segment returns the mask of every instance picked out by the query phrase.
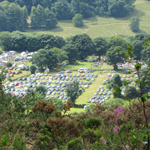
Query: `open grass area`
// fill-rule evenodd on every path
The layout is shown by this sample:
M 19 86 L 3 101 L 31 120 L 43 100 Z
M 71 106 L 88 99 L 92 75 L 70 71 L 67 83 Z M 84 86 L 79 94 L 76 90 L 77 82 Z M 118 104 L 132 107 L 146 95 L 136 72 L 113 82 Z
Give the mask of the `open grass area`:
M 132 13 L 127 16 L 123 18 L 114 18 L 108 17 L 110 18 L 105 18 L 97 16 L 90 18 L 84 20 L 84 22 L 85 26 L 81 28 L 75 28 L 73 25 L 71 20 L 60 20 L 56 28 L 51 30 L 37 29 L 38 30 L 28 29 L 27 28 L 26 32 L 33 32 L 47 34 L 51 34 L 56 36 L 69 37 L 77 34 L 81 34 L 85 33 L 89 35 L 91 38 L 100 37 L 98 36 L 107 37 L 111 37 L 117 35 L 133 35 L 137 34 L 137 33 L 133 33 L 128 26 L 130 22 L 129 19 L 133 16 L 139 16 L 141 20 L 140 23 L 140 29 L 141 29 L 138 33 L 150 33 L 150 25 L 149 27 L 150 21 L 150 12 L 149 10 L 150 6 L 150 2 L 149 2 L 145 0 L 136 0 L 135 5 L 135 9 Z

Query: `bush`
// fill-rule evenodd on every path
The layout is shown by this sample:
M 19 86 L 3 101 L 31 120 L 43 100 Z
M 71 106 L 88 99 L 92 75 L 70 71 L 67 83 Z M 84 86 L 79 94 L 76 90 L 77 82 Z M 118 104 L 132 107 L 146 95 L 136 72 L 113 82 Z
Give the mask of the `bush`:
M 86 128 L 90 128 L 93 129 L 91 128 L 96 128 L 102 124 L 102 122 L 100 118 L 90 118 L 86 120 L 85 125 Z
M 73 25 L 76 27 L 83 27 L 84 26 L 83 17 L 81 14 L 76 14 L 72 19 Z
M 17 135 L 13 144 L 13 148 L 19 150 L 25 150 L 26 148 L 26 144 L 23 140 L 21 136 L 18 134 Z
M 31 74 L 35 74 L 36 68 L 33 64 L 32 66 L 31 64 L 30 69 Z
M 110 100 L 106 102 L 106 105 L 109 107 L 115 107 L 116 104 L 120 105 L 124 105 L 124 104 L 123 100 L 119 98 L 115 98 L 115 100 L 113 97 L 112 99 L 108 99 Z
M 81 138 L 75 138 L 75 139 L 67 143 L 68 150 L 74 150 L 81 149 L 82 145 L 81 140 Z
M 11 67 L 12 65 L 12 63 L 10 62 L 8 62 L 4 65 L 7 67 Z

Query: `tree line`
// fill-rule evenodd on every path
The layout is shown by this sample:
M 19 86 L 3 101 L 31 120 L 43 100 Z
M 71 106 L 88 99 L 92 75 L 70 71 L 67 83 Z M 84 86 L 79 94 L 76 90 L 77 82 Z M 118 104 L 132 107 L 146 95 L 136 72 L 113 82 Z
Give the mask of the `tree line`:
M 84 19 L 85 18 L 91 17 L 95 15 L 98 15 L 104 17 L 123 17 L 130 13 L 134 9 L 134 5 L 132 4 L 136 1 L 134 0 L 121 0 L 123 1 L 113 0 L 108 1 L 106 0 L 60 0 L 10 0 L 6 1 L 0 0 L 0 23 L 1 21 L 0 31 L 12 31 L 17 30 L 24 31 L 26 27 L 28 27 L 27 21 L 28 15 L 31 16 L 31 24 L 30 24 L 32 28 L 38 28 L 44 26 L 45 26 L 46 29 L 50 29 L 55 27 L 57 23 L 57 20 L 66 19 L 71 19 L 77 14 L 82 15 Z M 9 21 L 9 25 L 7 25 L 8 23 Z
M 150 46 L 148 46 L 145 50 L 145 48 L 141 46 L 144 44 L 145 39 L 149 39 L 150 41 L 150 34 L 138 34 L 134 36 L 124 36 L 120 35 L 109 38 L 98 37 L 93 39 L 88 36 L 90 35 L 85 34 L 81 34 L 69 37 L 65 39 L 59 36 L 55 36 L 47 34 L 46 34 L 25 33 L 17 31 L 15 31 L 11 33 L 9 32 L 1 32 L 0 37 L 0 44 L 3 50 L 5 51 L 14 50 L 18 52 L 20 52 L 28 50 L 30 52 L 41 50 L 47 51 L 51 49 L 55 53 L 57 52 L 59 62 L 60 62 L 67 59 L 68 60 L 70 64 L 72 64 L 76 62 L 76 60 L 84 60 L 90 55 L 94 55 L 99 56 L 99 60 L 100 60 L 100 56 L 106 56 L 107 63 L 111 65 L 114 65 L 114 69 L 116 69 L 116 64 L 119 63 L 123 62 L 123 60 L 121 54 L 116 54 L 116 49 L 120 49 L 123 53 L 128 47 L 128 44 L 131 44 L 133 46 L 134 50 L 135 59 L 140 60 L 149 61 L 150 55 Z M 59 56 L 61 55 L 65 57 L 63 57 Z

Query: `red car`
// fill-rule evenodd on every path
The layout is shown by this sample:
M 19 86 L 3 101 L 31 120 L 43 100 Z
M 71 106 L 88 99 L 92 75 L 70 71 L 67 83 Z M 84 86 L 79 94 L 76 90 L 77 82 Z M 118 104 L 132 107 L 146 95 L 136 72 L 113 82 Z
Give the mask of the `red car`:
M 132 73 L 137 74 L 138 74 L 138 71 L 136 71 Z
M 10 67 L 10 70 L 13 70 L 13 67 Z
M 18 73 L 22 73 L 22 71 L 18 71 Z
M 85 72 L 82 70 L 78 72 L 83 73 Z

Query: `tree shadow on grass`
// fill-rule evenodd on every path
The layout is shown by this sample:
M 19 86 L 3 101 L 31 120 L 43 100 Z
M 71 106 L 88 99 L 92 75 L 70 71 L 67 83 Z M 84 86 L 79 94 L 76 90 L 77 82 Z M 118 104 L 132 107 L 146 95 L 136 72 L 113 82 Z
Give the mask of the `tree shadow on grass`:
M 114 19 L 121 20 L 130 20 L 130 18 L 135 16 L 140 17 L 144 16 L 145 14 L 146 13 L 140 10 L 134 9 L 135 10 L 125 17 L 117 18 Z
M 86 19 L 84 19 L 87 23 L 87 21 L 92 22 L 98 21 L 97 20 L 97 16 L 94 16 Z
M 64 29 L 59 26 L 57 26 L 53 29 L 52 29 L 48 31 L 55 32 L 62 32 L 63 30 Z
M 136 34 L 141 34 L 139 33 L 147 34 L 147 32 L 142 30 L 137 31 L 139 32 L 133 32 Z

